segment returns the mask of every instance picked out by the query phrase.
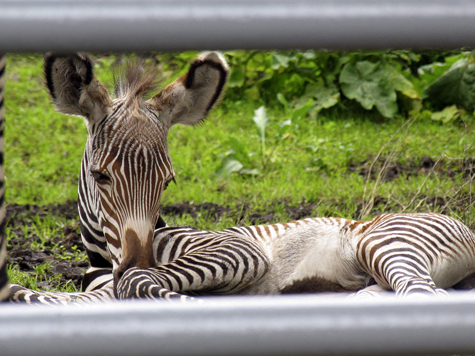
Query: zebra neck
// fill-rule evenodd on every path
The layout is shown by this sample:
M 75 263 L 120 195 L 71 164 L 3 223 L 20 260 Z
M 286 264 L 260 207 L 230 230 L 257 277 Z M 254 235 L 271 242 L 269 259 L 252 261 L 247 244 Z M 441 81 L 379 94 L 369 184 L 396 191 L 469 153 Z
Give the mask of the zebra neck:
M 90 166 L 92 151 L 92 139 L 88 136 L 81 166 L 78 189 L 78 207 L 80 218 L 82 240 L 85 245 L 92 267 L 111 267 L 111 257 L 107 247 L 106 241 L 102 227 L 100 226 L 99 215 L 100 208 L 99 205 L 98 192 L 90 173 Z

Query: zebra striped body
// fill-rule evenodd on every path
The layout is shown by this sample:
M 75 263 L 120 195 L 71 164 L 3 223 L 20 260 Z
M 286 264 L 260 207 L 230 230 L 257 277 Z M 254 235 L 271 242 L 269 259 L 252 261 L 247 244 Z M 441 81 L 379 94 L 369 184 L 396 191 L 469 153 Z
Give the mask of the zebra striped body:
M 255 282 L 267 274 L 270 262 L 265 251 L 260 243 L 229 230 L 215 232 L 211 231 L 201 231 L 189 228 L 164 228 L 156 230 L 153 249 L 157 267 L 146 270 L 134 268 L 127 271 L 118 285 L 118 294 L 120 298 L 144 298 L 169 297 L 169 292 L 184 293 L 191 295 L 230 294 L 241 293 L 248 287 L 248 283 Z
M 6 257 L 6 247 L 7 243 L 5 233 L 6 215 L 6 211 L 4 203 L 5 190 L 4 179 L 4 123 L 5 119 L 4 115 L 5 111 L 4 106 L 5 77 L 6 57 L 0 54 L 0 301 L 1 301 L 7 298 L 9 294 L 9 287 L 7 274 Z
M 119 283 L 119 297 L 124 298 L 165 298 L 183 295 L 237 294 L 270 294 L 351 291 L 361 290 L 375 283 L 385 290 L 394 290 L 399 295 L 426 293 L 438 295 L 446 293 L 441 288 L 449 288 L 475 271 L 475 237 L 465 225 L 450 217 L 436 214 L 386 214 L 366 222 L 332 218 L 312 218 L 281 224 L 231 228 L 221 231 L 201 231 L 188 228 L 161 228 L 156 231 L 153 247 L 157 266 L 146 270 L 134 268 L 127 271 Z
M 355 295 L 373 295 L 380 290 L 394 290 L 400 296 L 426 294 L 445 295 L 443 288 L 449 288 L 475 271 L 475 236 L 465 225 L 449 217 L 436 214 L 386 214 L 366 222 L 334 218 L 310 218 L 288 223 L 231 228 L 220 231 L 204 231 L 183 227 L 166 227 L 155 230 L 153 246 L 155 266 L 146 270 L 134 267 L 127 270 L 116 285 L 118 298 L 164 299 L 186 301 L 196 296 L 236 294 L 271 294 L 360 291 Z M 19 296 L 17 300 L 52 304 L 68 302 L 85 303 L 94 302 L 113 297 L 113 278 L 109 269 L 96 269 L 98 275 L 93 277 L 88 292 L 67 294 L 33 292 L 14 286 Z

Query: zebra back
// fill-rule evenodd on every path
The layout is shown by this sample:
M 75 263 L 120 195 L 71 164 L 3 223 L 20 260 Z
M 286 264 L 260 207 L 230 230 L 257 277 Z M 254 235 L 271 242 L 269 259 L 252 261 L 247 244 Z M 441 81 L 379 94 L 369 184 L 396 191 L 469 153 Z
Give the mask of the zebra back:
M 6 238 L 5 233 L 6 215 L 6 211 L 4 203 L 5 186 L 4 185 L 4 167 L 3 163 L 4 159 L 4 102 L 5 80 L 6 56 L 1 54 L 0 55 L 0 301 L 1 301 L 7 298 L 9 294 L 9 286 L 7 272 L 6 259 L 7 255 L 6 250 Z

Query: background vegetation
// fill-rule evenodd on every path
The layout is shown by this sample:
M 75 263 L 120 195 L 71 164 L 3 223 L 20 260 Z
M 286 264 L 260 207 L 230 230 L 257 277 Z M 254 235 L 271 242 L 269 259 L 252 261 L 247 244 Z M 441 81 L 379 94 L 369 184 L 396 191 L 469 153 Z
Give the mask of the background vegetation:
M 170 185 L 163 198 L 163 215 L 170 225 L 191 225 L 203 229 L 216 229 L 243 224 L 270 223 L 312 216 L 334 216 L 350 218 L 370 218 L 382 212 L 405 212 L 428 211 L 441 212 L 457 217 L 475 229 L 472 186 L 475 152 L 474 148 L 475 68 L 473 53 L 466 51 L 413 53 L 408 51 L 344 53 L 322 51 L 286 52 L 235 51 L 226 53 L 232 70 L 225 99 L 204 124 L 196 127 L 174 127 L 169 134 L 169 148 L 176 173 L 177 185 Z M 11 55 L 8 62 L 6 104 L 7 111 L 6 154 L 7 199 L 11 216 L 7 231 L 10 241 L 12 280 L 32 288 L 74 290 L 78 284 L 66 283 L 64 265 L 82 271 L 88 265 L 79 245 L 66 243 L 78 233 L 77 215 L 69 209 L 77 199 L 77 178 L 87 133 L 82 119 L 56 113 L 47 96 L 42 80 L 42 57 L 35 55 Z M 186 72 L 188 63 L 197 55 L 194 51 L 178 54 L 152 54 L 142 55 L 162 70 L 165 84 Z M 122 60 L 122 55 L 95 56 L 96 74 L 103 83 L 112 88 L 111 68 Z M 28 258 L 18 259 L 18 250 L 33 250 Z M 26 263 L 37 258 L 42 264 Z

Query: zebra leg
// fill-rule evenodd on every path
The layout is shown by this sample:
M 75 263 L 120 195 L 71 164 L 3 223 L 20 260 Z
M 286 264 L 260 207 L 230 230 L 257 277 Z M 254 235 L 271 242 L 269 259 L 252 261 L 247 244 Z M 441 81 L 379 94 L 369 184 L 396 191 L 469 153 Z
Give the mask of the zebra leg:
M 48 292 L 36 291 L 14 284 L 10 286 L 10 290 L 9 301 L 17 303 L 38 304 L 52 305 L 69 304 L 92 304 L 114 299 L 113 281 L 111 279 L 110 283 L 99 289 L 88 292 L 71 293 L 61 292 Z
M 9 294 L 9 283 L 7 273 L 6 259 L 7 255 L 6 248 L 7 243 L 5 234 L 6 212 L 4 202 L 5 187 L 4 184 L 4 111 L 4 97 L 5 79 L 6 57 L 0 53 L 0 301 L 7 299 Z
M 378 283 L 384 287 L 388 285 L 395 291 L 397 296 L 402 297 L 410 296 L 415 297 L 425 295 L 447 296 L 449 294 L 443 289 L 437 288 L 429 273 L 429 261 L 427 261 L 427 257 L 413 250 L 399 246 L 392 251 L 386 250 L 381 259 L 379 273 L 375 273 L 374 277 Z
M 444 297 L 448 295 L 447 291 L 441 288 L 437 288 L 435 284 L 431 278 L 427 278 L 416 276 L 407 276 L 401 279 L 395 288 L 396 294 L 398 296 L 407 297 L 405 296 L 415 297 L 420 295 L 425 296 L 429 295 L 442 296 Z
M 121 299 L 127 298 L 160 299 L 187 301 L 192 298 L 186 295 L 235 294 L 257 282 L 267 273 L 270 262 L 268 258 L 256 243 L 243 237 L 237 237 L 232 233 L 224 231 L 218 232 L 212 232 L 182 229 L 175 229 L 175 238 L 181 230 L 184 239 L 179 239 L 177 244 L 172 243 L 164 250 L 179 251 L 179 246 L 187 246 L 186 239 L 193 238 L 187 242 L 203 246 L 191 252 L 187 252 L 168 263 L 147 269 L 130 268 L 119 278 L 116 287 L 117 297 Z M 170 232 L 171 235 L 163 234 L 172 241 L 174 233 Z
M 171 290 L 163 286 L 166 284 L 161 281 L 163 273 L 158 269 L 153 268 L 147 269 L 140 269 L 135 267 L 126 271 L 120 280 L 117 285 L 117 297 L 120 299 L 141 299 L 164 300 L 185 302 L 194 300 L 194 298 Z
M 112 268 L 99 268 L 91 267 L 86 273 L 82 282 L 82 292 L 76 293 L 50 292 L 42 292 L 36 291 L 17 285 L 11 285 L 9 299 L 12 302 L 21 302 L 29 304 L 45 304 L 49 305 L 68 304 L 87 304 L 96 303 L 109 300 L 114 299 L 114 294 Z

